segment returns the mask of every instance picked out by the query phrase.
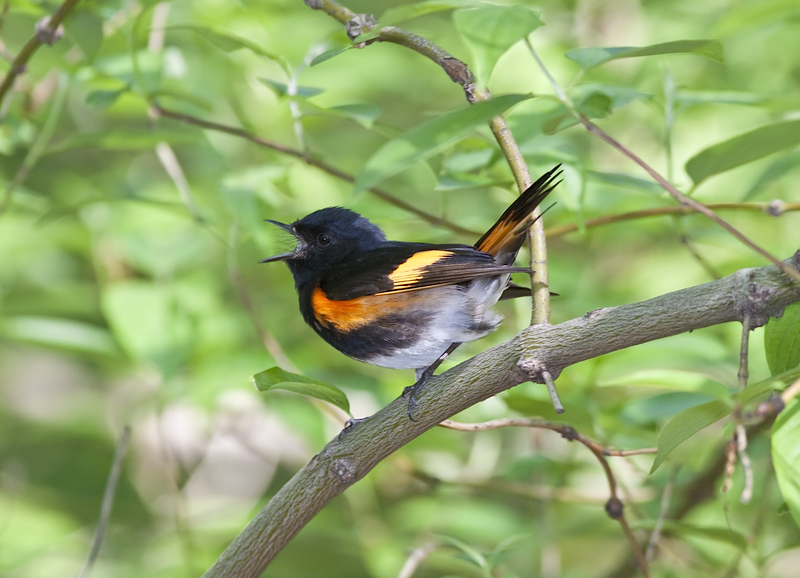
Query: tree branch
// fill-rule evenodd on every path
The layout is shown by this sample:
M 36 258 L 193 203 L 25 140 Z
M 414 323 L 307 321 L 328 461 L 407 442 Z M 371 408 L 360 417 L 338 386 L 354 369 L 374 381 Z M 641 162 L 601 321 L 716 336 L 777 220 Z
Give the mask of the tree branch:
M 35 35 L 28 41 L 14 60 L 0 87 L 0 106 L 18 75 L 25 71 L 28 61 L 43 43 L 50 45 L 54 44 L 63 34 L 63 30 L 59 31 L 60 24 L 79 0 L 65 0 L 54 15 L 41 20 L 37 23 Z
M 299 530 L 336 496 L 366 475 L 378 462 L 410 441 L 455 414 L 479 402 L 526 381 L 541 382 L 540 373 L 545 369 L 555 376 L 570 365 L 631 346 L 705 327 L 740 320 L 745 313 L 749 314 L 754 327 L 762 325 L 772 316 L 780 315 L 785 307 L 800 300 L 800 286 L 774 266 L 741 270 L 725 278 L 660 296 L 647 301 L 597 310 L 558 325 L 535 325 L 527 328 L 510 341 L 488 350 L 431 380 L 418 398 L 417 421 L 407 420 L 407 400 L 400 398 L 330 442 L 280 490 L 225 551 L 204 576 L 211 578 L 227 576 L 257 577 Z M 796 269 L 800 267 L 800 251 L 785 263 Z

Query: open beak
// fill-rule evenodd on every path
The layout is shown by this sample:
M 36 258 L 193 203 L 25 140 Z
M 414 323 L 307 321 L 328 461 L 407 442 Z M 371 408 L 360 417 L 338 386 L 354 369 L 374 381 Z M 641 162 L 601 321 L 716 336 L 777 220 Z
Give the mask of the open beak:
M 268 222 L 291 234 L 298 239 L 298 246 L 293 251 L 280 254 L 260 260 L 259 263 L 265 263 L 279 261 L 286 261 L 296 256 L 300 247 L 300 241 L 296 234 L 292 225 L 286 224 L 276 221 L 268 219 L 264 222 Z

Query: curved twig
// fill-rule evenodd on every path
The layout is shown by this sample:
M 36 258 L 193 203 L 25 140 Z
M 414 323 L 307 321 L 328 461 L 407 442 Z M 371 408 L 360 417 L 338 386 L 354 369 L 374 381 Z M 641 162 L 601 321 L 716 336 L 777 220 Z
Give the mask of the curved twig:
M 698 212 L 693 208 L 684 206 L 669 206 L 646 209 L 613 215 L 609 215 L 588 219 L 580 227 L 575 222 L 548 228 L 545 231 L 547 237 L 552 238 L 578 231 L 581 227 L 586 229 L 614 223 L 651 217 L 670 215 L 690 215 Z M 800 211 L 800 203 L 781 203 L 777 205 L 772 201 L 771 203 L 714 203 L 706 205 L 710 210 L 735 210 L 758 211 L 776 217 L 786 212 L 795 211 Z
M 325 172 L 334 177 L 350 183 L 355 182 L 355 177 L 304 152 L 270 140 L 262 138 L 242 129 L 213 122 L 165 108 L 154 102 L 152 106 L 153 113 L 206 129 L 225 133 L 245 139 L 258 145 L 298 159 Z M 480 233 L 460 226 L 452 222 L 423 211 L 377 187 L 369 187 L 368 191 L 390 204 L 415 215 L 432 225 L 448 229 L 460 234 L 478 237 Z
M 28 61 L 43 43 L 51 45 L 60 38 L 58 30 L 61 23 L 79 0 L 65 0 L 53 16 L 44 21 L 37 23 L 36 33 L 25 45 L 12 63 L 11 67 L 0 85 L 0 106 L 17 76 L 25 71 Z

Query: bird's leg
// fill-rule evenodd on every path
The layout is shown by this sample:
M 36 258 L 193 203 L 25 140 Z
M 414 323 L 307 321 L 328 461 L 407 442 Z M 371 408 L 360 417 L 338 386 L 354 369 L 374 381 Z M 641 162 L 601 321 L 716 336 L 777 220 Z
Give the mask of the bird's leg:
M 416 397 L 422 390 L 427 382 L 433 375 L 435 371 L 461 343 L 455 342 L 450 345 L 430 366 L 424 369 L 416 369 L 416 381 L 414 385 L 406 387 L 403 391 L 402 397 L 408 396 L 409 400 L 408 407 L 408 416 L 412 421 L 416 421 L 413 417 L 413 412 L 417 405 Z

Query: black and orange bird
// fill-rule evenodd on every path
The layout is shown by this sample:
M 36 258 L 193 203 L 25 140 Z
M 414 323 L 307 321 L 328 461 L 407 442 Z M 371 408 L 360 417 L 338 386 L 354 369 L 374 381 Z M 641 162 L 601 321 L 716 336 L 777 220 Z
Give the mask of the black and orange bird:
M 541 177 L 519 197 L 475 245 L 414 243 L 387 240 L 381 229 L 359 214 L 341 207 L 323 208 L 289 224 L 266 220 L 295 236 L 297 243 L 293 251 L 266 258 L 260 262 L 285 261 L 293 275 L 303 319 L 329 344 L 351 358 L 381 367 L 417 370 L 417 382 L 402 393 L 409 396 L 409 417 L 416 406 L 415 397 L 439 365 L 461 343 L 479 339 L 496 330 L 503 318 L 491 308 L 500 298 L 520 296 L 531 292 L 509 282 L 511 273 L 531 271 L 512 265 L 533 220 L 532 213 L 558 183 L 560 164 Z

